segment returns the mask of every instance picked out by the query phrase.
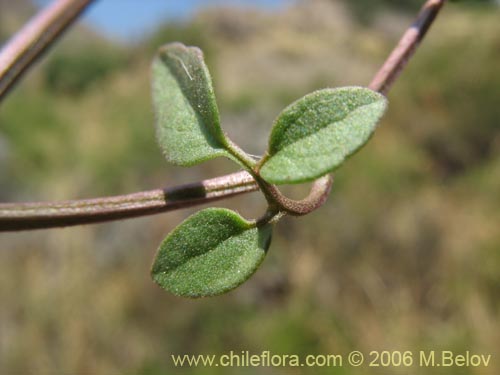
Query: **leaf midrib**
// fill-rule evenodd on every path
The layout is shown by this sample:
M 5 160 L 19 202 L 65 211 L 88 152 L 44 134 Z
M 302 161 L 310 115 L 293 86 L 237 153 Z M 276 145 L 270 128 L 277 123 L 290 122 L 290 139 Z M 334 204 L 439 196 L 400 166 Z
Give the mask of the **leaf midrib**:
M 360 110 L 368 106 L 370 106 L 377 103 L 376 99 L 375 101 L 373 101 L 373 102 L 359 106 L 354 110 L 349 112 L 349 113 L 342 117 L 338 120 L 337 121 L 328 123 L 324 126 L 323 126 L 316 132 L 309 134 L 302 138 L 300 138 L 288 144 L 269 157 L 271 158 L 281 153 L 295 145 L 295 144 L 304 140 L 306 140 L 311 137 L 318 133 L 318 132 L 327 128 L 332 124 L 335 124 L 345 120 L 357 113 Z M 322 153 L 325 154 L 327 153 Z
M 218 245 L 205 252 L 191 257 L 189 257 L 187 261 L 167 270 L 169 271 L 165 271 L 162 273 L 168 273 L 172 272 L 176 270 L 180 267 L 193 260 L 207 254 L 220 246 L 232 238 L 240 235 L 246 231 L 253 229 L 254 229 L 254 227 L 251 227 L 244 229 L 236 234 L 231 235 L 222 241 L 217 244 Z

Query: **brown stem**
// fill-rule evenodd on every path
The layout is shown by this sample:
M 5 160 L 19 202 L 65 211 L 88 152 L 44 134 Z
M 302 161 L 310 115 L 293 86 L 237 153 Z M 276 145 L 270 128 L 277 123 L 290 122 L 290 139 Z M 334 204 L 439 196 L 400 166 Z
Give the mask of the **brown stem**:
M 0 231 L 4 231 L 43 228 L 85 224 L 145 215 L 201 204 L 258 189 L 257 185 L 251 176 L 244 171 L 192 184 L 165 189 L 106 198 L 87 200 L 47 203 L 0 203 Z M 406 31 L 398 44 L 370 84 L 371 89 L 386 94 L 416 50 L 446 0 L 427 0 L 412 26 Z M 332 180 L 327 176 L 316 181 L 309 196 L 304 201 L 294 201 L 282 196 L 275 186 L 267 185 L 268 192 L 275 194 L 281 205 L 289 214 L 302 215 L 316 209 L 324 203 L 330 189 Z M 0 70 L 0 80 L 4 79 Z
M 302 216 L 308 214 L 322 206 L 326 201 L 330 192 L 333 182 L 333 177 L 330 175 L 326 175 L 316 180 L 315 180 L 308 196 L 302 200 L 293 200 L 281 194 L 281 193 L 276 186 L 267 184 L 266 188 L 267 192 L 272 196 L 274 201 L 279 205 L 279 209 L 293 216 Z
M 93 0 L 57 0 L 40 12 L 21 29 L 6 45 L 0 52 L 0 101 L 6 95 L 9 90 L 22 75 L 51 44 L 61 35 L 86 8 Z
M 201 204 L 249 192 L 258 190 L 258 187 L 249 173 L 243 171 L 232 174 L 176 187 L 148 191 L 119 196 L 93 199 L 61 202 L 36 202 L 0 204 L 0 231 L 10 231 L 67 226 L 101 222 L 153 214 Z
M 428 0 L 423 6 L 414 22 L 403 35 L 399 42 L 375 76 L 369 86 L 372 90 L 377 91 L 383 94 L 387 93 L 415 52 L 418 46 L 426 34 L 446 0 Z

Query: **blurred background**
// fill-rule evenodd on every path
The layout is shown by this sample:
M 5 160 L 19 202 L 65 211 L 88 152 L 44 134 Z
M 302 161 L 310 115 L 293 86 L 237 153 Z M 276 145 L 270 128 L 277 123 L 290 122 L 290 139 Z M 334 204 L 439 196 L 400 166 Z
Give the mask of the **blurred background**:
M 371 142 L 337 172 L 332 194 L 325 206 L 307 217 L 280 221 L 265 263 L 247 283 L 225 296 L 190 301 L 165 293 L 150 280 L 149 269 L 158 245 L 170 230 L 197 208 L 143 218 L 72 228 L 0 234 L 0 374 L 163 374 L 172 372 L 171 354 L 224 354 L 231 350 L 306 355 L 378 350 L 448 350 L 493 355 L 489 368 L 383 368 L 369 373 L 499 374 L 500 368 L 500 79 L 500 9 L 493 3 L 476 6 L 448 4 L 413 60 L 389 94 L 390 108 Z M 424 1 L 359 0 L 189 1 L 136 1 L 100 0 L 17 86 L 0 106 L 0 198 L 1 202 L 71 199 L 115 195 L 190 182 L 235 171 L 231 162 L 218 159 L 189 169 L 168 165 L 155 142 L 150 94 L 150 63 L 157 47 L 172 40 L 202 47 L 212 74 L 225 130 L 245 149 L 253 154 L 263 154 L 272 121 L 288 103 L 317 88 L 367 84 Z M 48 1 L 0 0 L 0 45 Z M 261 214 L 266 204 L 258 192 L 218 203 L 250 218 Z M 367 368 L 260 368 L 261 374 L 364 374 Z M 235 368 L 184 368 L 186 374 L 235 373 Z M 308 187 L 285 188 L 290 196 L 301 197 Z M 256 373 L 254 368 L 239 368 L 240 373 Z

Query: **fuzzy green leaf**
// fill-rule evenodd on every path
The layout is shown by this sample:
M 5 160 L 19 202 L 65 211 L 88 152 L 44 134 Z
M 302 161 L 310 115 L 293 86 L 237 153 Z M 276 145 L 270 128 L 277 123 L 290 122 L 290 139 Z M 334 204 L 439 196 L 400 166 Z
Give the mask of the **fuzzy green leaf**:
M 230 210 L 218 208 L 208 208 L 197 213 L 187 219 L 169 234 L 160 246 L 151 271 L 153 280 L 163 288 L 177 295 L 194 298 L 221 294 L 231 290 L 243 283 L 253 274 L 263 260 L 270 243 L 272 229 L 270 224 L 259 227 L 245 220 L 236 213 Z
M 176 165 L 189 166 L 220 156 L 230 156 L 225 149 L 226 140 L 220 125 L 220 120 L 210 75 L 203 59 L 203 52 L 196 47 L 187 47 L 180 43 L 170 43 L 160 48 L 152 66 L 153 82 L 152 90 L 158 141 L 168 161 Z
M 270 138 L 267 158 L 260 171 L 261 176 L 270 183 L 278 184 L 297 183 L 313 180 L 334 170 L 359 149 L 369 140 L 386 108 L 387 102 L 384 96 L 366 88 L 356 87 L 346 87 L 334 89 L 324 89 L 307 95 L 288 106 L 279 116 L 275 122 Z

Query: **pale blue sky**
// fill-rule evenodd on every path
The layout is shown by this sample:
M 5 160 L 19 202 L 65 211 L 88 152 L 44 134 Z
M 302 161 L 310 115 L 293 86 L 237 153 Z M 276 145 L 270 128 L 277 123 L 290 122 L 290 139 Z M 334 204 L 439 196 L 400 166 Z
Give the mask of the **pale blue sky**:
M 269 10 L 277 10 L 294 2 L 294 0 L 97 0 L 83 17 L 83 21 L 110 37 L 124 41 L 134 40 L 151 31 L 161 22 L 170 19 L 186 19 L 201 7 L 214 6 L 222 4 L 240 6 L 263 8 Z M 51 0 L 32 0 L 38 5 L 47 5 Z

